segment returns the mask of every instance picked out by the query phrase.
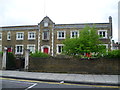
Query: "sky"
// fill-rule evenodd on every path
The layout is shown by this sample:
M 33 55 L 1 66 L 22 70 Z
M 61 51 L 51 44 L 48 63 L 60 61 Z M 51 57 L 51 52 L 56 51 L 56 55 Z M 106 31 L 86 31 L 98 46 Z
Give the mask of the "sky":
M 0 27 L 3 26 L 11 26 L 32 25 L 36 25 L 46 16 L 47 16 L 56 24 L 67 24 L 84 23 L 104 23 L 109 22 L 109 16 L 112 16 L 113 22 L 113 40 L 118 41 L 118 3 L 120 0 L 0 0 Z

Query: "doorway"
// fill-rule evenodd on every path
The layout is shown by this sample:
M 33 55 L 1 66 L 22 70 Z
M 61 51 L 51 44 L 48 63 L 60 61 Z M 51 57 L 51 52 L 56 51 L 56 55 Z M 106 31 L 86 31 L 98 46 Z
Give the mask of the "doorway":
M 47 47 L 45 47 L 43 51 L 44 53 L 48 54 L 48 50 L 49 51 Z

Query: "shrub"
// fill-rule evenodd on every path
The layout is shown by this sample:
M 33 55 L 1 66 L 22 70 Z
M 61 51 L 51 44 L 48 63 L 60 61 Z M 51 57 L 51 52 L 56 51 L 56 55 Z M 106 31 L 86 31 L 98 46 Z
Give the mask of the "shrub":
M 120 58 L 120 50 L 112 50 L 114 51 L 109 51 L 107 55 L 104 56 L 107 58 Z
M 0 54 L 3 54 L 3 52 L 0 52 Z
M 49 55 L 38 51 L 34 52 L 36 53 L 31 53 L 30 56 L 33 57 L 49 57 Z

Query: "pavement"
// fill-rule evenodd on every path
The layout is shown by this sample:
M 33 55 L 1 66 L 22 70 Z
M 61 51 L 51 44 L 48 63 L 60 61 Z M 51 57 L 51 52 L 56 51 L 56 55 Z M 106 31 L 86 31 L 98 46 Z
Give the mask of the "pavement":
M 119 77 L 119 75 L 102 75 L 86 74 L 67 74 L 63 73 L 65 74 L 61 73 L 48 73 L 34 72 L 18 71 L 2 70 L 0 70 L 0 77 L 9 78 L 21 79 L 32 80 L 37 80 L 51 82 L 59 82 L 64 81 L 64 83 L 70 83 L 79 84 L 83 84 L 98 85 L 109 85 L 120 86 Z

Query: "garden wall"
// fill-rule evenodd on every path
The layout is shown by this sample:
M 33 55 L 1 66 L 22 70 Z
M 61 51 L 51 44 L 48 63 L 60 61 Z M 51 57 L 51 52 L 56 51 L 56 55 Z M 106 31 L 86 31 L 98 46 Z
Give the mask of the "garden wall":
M 2 68 L 2 54 L 0 54 L 0 71 Z
M 56 58 L 50 57 L 52 58 L 30 58 L 29 65 L 29 71 L 40 72 L 47 72 L 62 73 L 73 73 L 88 74 L 120 74 L 120 72 L 118 72 L 119 68 L 118 67 L 118 63 L 120 63 L 120 60 L 118 59 L 112 60 L 114 59 L 106 59 L 100 58 L 102 59 L 88 60 L 73 59 L 71 58 Z

